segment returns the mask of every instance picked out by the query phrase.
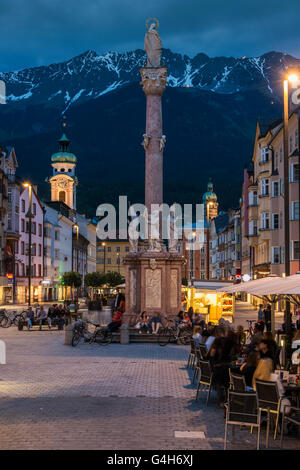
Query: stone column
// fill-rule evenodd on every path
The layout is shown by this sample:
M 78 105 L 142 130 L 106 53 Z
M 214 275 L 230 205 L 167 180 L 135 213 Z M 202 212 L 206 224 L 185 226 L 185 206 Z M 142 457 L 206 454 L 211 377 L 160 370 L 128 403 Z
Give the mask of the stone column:
M 152 204 L 163 204 L 163 152 L 166 138 L 162 133 L 162 112 L 161 101 L 162 95 L 165 90 L 167 81 L 167 69 L 163 67 L 154 68 L 150 67 L 145 67 L 140 69 L 142 79 L 141 84 L 146 96 L 146 132 L 144 135 L 144 140 L 142 144 L 145 150 L 145 204 L 150 215 Z

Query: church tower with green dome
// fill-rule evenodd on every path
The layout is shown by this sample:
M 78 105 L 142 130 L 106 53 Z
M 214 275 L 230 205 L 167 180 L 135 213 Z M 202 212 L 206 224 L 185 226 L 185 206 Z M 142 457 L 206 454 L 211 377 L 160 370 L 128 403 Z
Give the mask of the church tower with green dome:
M 51 156 L 51 162 L 53 169 L 53 175 L 47 180 L 51 186 L 51 201 L 59 201 L 63 202 L 72 209 L 76 210 L 76 187 L 78 182 L 75 171 L 77 160 L 76 156 L 72 153 L 69 152 L 69 146 L 70 142 L 64 132 L 62 136 L 58 141 L 59 145 L 59 151 Z
M 202 203 L 204 204 L 205 208 L 204 207 L 205 213 L 206 218 L 207 216 L 207 209 L 209 206 L 209 215 L 210 219 L 213 219 L 218 216 L 218 207 L 217 196 L 215 192 L 213 190 L 213 184 L 211 180 L 212 179 L 210 179 L 207 185 L 207 191 L 203 194 Z

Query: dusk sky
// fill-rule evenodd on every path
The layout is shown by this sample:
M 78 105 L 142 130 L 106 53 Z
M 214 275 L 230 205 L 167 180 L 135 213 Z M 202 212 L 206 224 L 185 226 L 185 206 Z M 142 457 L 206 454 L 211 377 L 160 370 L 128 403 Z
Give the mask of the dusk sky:
M 299 24 L 300 10 L 299 0 L 291 0 L 287 3 L 280 0 L 149 0 L 86 0 L 82 2 L 78 0 L 0 0 L 0 28 L 1 32 L 0 55 L 0 71 L 14 70 L 66 60 L 89 49 L 102 53 L 109 50 L 124 51 L 143 47 L 143 38 L 145 31 L 145 20 L 149 17 L 157 17 L 160 22 L 160 32 L 164 47 L 169 48 L 176 52 L 185 53 L 192 56 L 201 51 L 211 56 L 256 56 L 272 50 L 282 51 L 300 58 Z

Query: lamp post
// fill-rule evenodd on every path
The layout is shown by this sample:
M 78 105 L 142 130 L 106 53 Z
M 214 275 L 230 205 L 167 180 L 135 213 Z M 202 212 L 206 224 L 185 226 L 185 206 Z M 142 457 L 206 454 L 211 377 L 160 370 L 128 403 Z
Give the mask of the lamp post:
M 102 242 L 102 246 L 104 247 L 104 273 L 105 275 L 106 263 L 106 243 L 104 242 Z
M 79 237 L 79 228 L 78 224 L 75 223 L 71 228 L 76 230 L 76 238 L 78 241 Z M 74 249 L 73 238 L 73 232 L 72 234 L 72 272 L 74 269 L 74 252 L 73 254 Z M 77 264 L 77 270 L 78 268 L 78 262 Z M 78 249 L 77 250 L 78 252 Z
M 24 183 L 23 187 L 28 188 L 29 198 L 29 203 L 27 215 L 28 219 L 28 251 L 28 304 L 28 308 L 31 304 L 31 286 L 32 264 L 31 254 L 32 242 L 32 185 L 28 183 Z
M 119 275 L 120 273 L 120 254 L 121 253 L 117 252 L 117 258 L 118 270 Z
M 290 221 L 289 208 L 290 204 L 289 191 L 289 176 L 288 145 L 288 139 L 289 103 L 289 83 L 296 83 L 298 79 L 297 75 L 292 74 L 284 78 L 283 83 L 283 149 L 284 171 L 284 248 L 285 270 L 285 276 L 290 276 Z M 286 300 L 285 316 L 285 320 L 288 343 L 291 336 L 291 321 L 290 302 Z
M 208 202 L 206 207 L 207 223 L 207 229 L 206 234 L 207 234 L 206 238 L 207 242 L 206 257 L 206 277 L 208 281 L 210 277 L 210 256 L 209 241 L 210 236 L 209 231 L 209 225 L 210 219 L 209 208 L 212 203 L 210 202 Z

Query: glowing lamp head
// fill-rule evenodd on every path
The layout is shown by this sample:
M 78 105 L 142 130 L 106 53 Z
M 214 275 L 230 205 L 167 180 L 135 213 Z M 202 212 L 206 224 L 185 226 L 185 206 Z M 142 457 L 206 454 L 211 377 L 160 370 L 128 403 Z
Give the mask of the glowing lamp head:
M 297 83 L 299 79 L 297 75 L 295 74 L 290 74 L 288 77 L 289 82 L 293 84 Z

